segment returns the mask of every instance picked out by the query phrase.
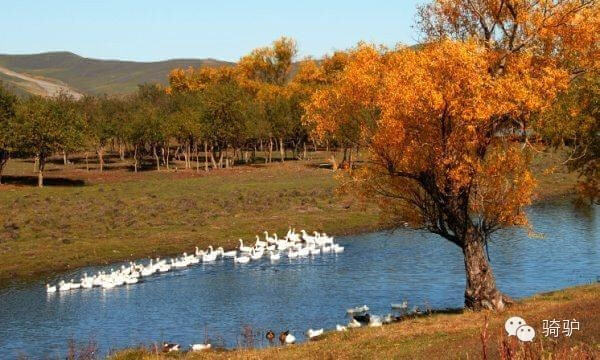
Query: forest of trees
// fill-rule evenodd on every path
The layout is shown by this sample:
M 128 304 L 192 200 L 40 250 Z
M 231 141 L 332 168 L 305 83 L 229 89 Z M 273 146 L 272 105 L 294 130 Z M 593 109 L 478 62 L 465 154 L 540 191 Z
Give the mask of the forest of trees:
M 103 172 L 106 153 L 118 153 L 122 161 L 129 160 L 133 171 L 151 167 L 159 170 L 172 168 L 170 161 L 175 157 L 183 159 L 185 168 L 206 171 L 216 168 L 228 168 L 240 163 L 283 161 L 287 158 L 304 159 L 309 151 L 321 146 L 334 149 L 343 148 L 342 166 L 351 161 L 353 144 L 350 130 L 317 143 L 303 119 L 303 105 L 315 90 L 332 82 L 346 60 L 345 53 L 339 52 L 318 62 L 309 59 L 296 62 L 296 42 L 287 38 L 281 38 L 268 47 L 260 48 L 243 57 L 237 65 L 216 68 L 174 69 L 169 76 L 169 86 L 164 88 L 156 84 L 142 84 L 135 94 L 117 97 L 101 96 L 85 96 L 78 101 L 64 94 L 51 98 L 36 96 L 19 99 L 0 85 L 0 177 L 9 157 L 34 157 L 40 186 L 43 186 L 43 172 L 48 157 L 62 155 L 66 166 L 69 155 L 78 154 L 85 156 L 86 165 L 92 159 L 98 162 L 98 170 Z

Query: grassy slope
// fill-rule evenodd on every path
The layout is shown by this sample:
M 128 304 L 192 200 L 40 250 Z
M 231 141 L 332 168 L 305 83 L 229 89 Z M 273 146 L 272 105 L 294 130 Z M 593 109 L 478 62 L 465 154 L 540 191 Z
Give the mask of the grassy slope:
M 305 344 L 259 350 L 213 351 L 203 353 L 171 354 L 167 356 L 152 353 L 144 349 L 132 349 L 119 352 L 113 356 L 113 360 L 154 359 L 172 358 L 191 359 L 369 359 L 375 358 L 384 359 L 406 358 L 415 359 L 482 359 L 482 347 L 481 334 L 487 317 L 489 321 L 488 327 L 487 354 L 491 359 L 499 358 L 500 341 L 506 340 L 508 345 L 513 351 L 513 359 L 522 359 L 524 354 L 528 354 L 530 359 L 544 358 L 565 359 L 590 358 L 600 356 L 600 314 L 597 310 L 600 306 L 600 284 L 594 284 L 535 296 L 524 300 L 502 313 L 483 312 L 477 313 L 467 311 L 459 314 L 436 314 L 408 320 L 379 328 L 356 329 L 345 333 L 328 333 L 322 339 Z M 534 342 L 525 346 L 518 343 L 514 337 L 507 340 L 503 327 L 504 321 L 509 317 L 516 315 L 523 317 L 537 332 Z M 580 331 L 574 331 L 572 337 L 568 338 L 562 335 L 557 340 L 544 337 L 542 323 L 543 319 L 577 319 L 580 323 Z
M 254 235 L 265 230 L 276 231 L 281 235 L 291 226 L 309 230 L 318 229 L 337 235 L 378 228 L 378 211 L 373 207 L 364 208 L 347 198 L 334 196 L 335 180 L 331 171 L 317 168 L 308 163 L 290 162 L 265 166 L 240 167 L 208 173 L 152 171 L 135 174 L 121 168 L 122 164 L 114 163 L 102 174 L 94 170 L 87 172 L 81 163 L 65 171 L 61 165 L 49 164 L 45 183 L 56 185 L 39 189 L 32 186 L 9 185 L 16 182 L 36 183 L 31 162 L 11 160 L 3 181 L 10 184 L 0 187 L 0 287 L 12 281 L 30 280 L 82 266 L 160 255 L 168 255 L 210 245 L 229 247 L 237 246 L 238 237 L 253 241 Z M 569 193 L 576 179 L 574 175 L 559 172 L 541 178 L 540 191 L 542 198 L 563 196 Z M 554 156 L 544 156 L 535 161 L 538 173 L 555 161 Z
M 212 66 L 223 65 L 228 63 L 210 59 L 178 59 L 156 62 L 140 62 L 109 60 L 103 60 L 86 58 L 67 52 L 53 52 L 48 53 L 29 55 L 0 55 L 0 65 L 14 71 L 50 79 L 55 79 L 67 84 L 72 87 L 83 92 L 93 94 L 120 94 L 133 92 L 139 84 L 154 82 L 166 84 L 169 71 L 177 67 L 186 68 L 190 66 L 196 67 L 202 65 Z
M 365 212 L 357 206 L 350 206 L 350 201 L 342 199 L 338 201 L 332 196 L 335 185 L 331 172 L 290 163 L 282 165 L 247 167 L 212 172 L 208 175 L 182 172 L 150 172 L 135 174 L 121 170 L 108 171 L 103 177 L 96 172 L 87 173 L 83 170 L 73 170 L 65 174 L 50 167 L 49 176 L 65 175 L 69 178 L 84 178 L 88 186 L 48 186 L 43 189 L 5 185 L 0 196 L 0 283 L 13 279 L 33 279 L 41 275 L 91 264 L 104 263 L 122 259 L 137 259 L 145 256 L 190 251 L 195 245 L 205 247 L 211 244 L 231 247 L 236 246 L 238 237 L 253 241 L 255 235 L 265 230 L 276 231 L 282 236 L 290 225 L 309 230 L 322 229 L 338 234 L 365 228 L 374 228 L 377 223 L 377 213 L 373 208 Z M 31 163 L 12 163 L 8 173 L 14 174 L 31 172 Z M 8 176 L 4 179 L 10 182 L 14 178 Z
M 11 76 L 5 74 L 0 71 L 0 80 L 5 87 L 18 96 L 25 96 L 33 94 L 38 95 L 45 94 L 45 91 L 38 85 L 32 82 L 30 82 Z

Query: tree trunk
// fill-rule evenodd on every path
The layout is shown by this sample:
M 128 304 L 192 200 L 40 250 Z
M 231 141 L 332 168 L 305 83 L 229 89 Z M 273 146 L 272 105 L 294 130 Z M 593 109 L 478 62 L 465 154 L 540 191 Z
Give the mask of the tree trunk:
M 163 155 L 163 161 L 165 165 L 167 170 L 171 169 L 170 168 L 169 163 L 170 152 L 169 145 L 167 141 L 165 141 L 162 149 Z
M 153 154 L 155 158 L 156 162 L 157 171 L 160 171 L 160 159 L 156 150 L 156 146 L 153 146 Z
M 66 151 L 63 150 L 63 165 L 66 167 L 68 164 L 68 160 Z
M 183 150 L 185 165 L 185 169 L 188 169 L 189 167 L 189 144 L 186 144 L 185 149 Z
M 45 165 L 45 156 L 39 155 L 38 157 L 39 161 L 38 166 L 38 187 L 43 187 L 43 172 Z
M 485 253 L 483 236 L 471 227 L 467 231 L 462 248 L 464 256 L 466 275 L 465 307 L 475 310 L 489 309 L 498 310 L 503 310 L 505 305 L 503 296 L 497 288 L 492 270 Z
M 209 171 L 208 158 L 208 146 L 207 141 L 204 141 L 204 155 L 205 159 L 204 164 L 205 171 L 207 172 Z
M 280 138 L 279 141 L 279 148 L 280 152 L 281 162 L 284 162 L 285 160 L 285 150 L 283 138 Z
M 303 152 L 302 159 L 305 160 L 307 159 L 307 151 L 306 142 L 303 142 Z
M 97 153 L 99 160 L 100 172 L 103 172 L 104 161 L 103 158 L 103 149 L 101 146 L 99 149 L 98 147 Z
M 88 155 L 88 151 L 85 151 L 85 157 L 86 171 L 89 171 L 89 166 Z
M 269 164 L 272 160 L 273 143 L 272 139 L 270 137 L 269 139 L 269 147 L 268 160 Z
M 134 150 L 134 172 L 137 173 L 138 169 L 138 145 L 135 145 Z
M 125 150 L 124 146 L 120 141 L 119 143 L 119 156 L 121 161 L 124 161 L 125 159 Z
M 9 151 L 8 150 L 0 149 L 0 186 L 2 183 L 2 176 L 3 170 L 5 167 L 10 157 Z
M 194 150 L 196 161 L 196 172 L 199 173 L 200 164 L 199 159 L 199 155 L 197 142 L 195 142 L 194 146 Z
M 215 158 L 215 150 L 213 145 L 211 145 L 210 156 L 213 167 L 213 169 L 217 169 L 217 164 Z

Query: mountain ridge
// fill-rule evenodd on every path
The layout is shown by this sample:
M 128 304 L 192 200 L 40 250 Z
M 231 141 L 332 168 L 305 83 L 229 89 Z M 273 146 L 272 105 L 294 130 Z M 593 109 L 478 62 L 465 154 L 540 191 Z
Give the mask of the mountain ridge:
M 199 59 L 172 59 L 149 62 L 142 62 L 126 60 L 110 60 L 87 58 L 68 51 L 53 51 L 36 54 L 0 54 L 0 67 L 9 70 L 12 74 L 0 71 L 0 79 L 12 87 L 17 89 L 16 93 L 25 94 L 35 94 L 51 96 L 50 92 L 46 94 L 39 90 L 40 86 L 33 81 L 28 81 L 23 78 L 32 78 L 42 81 L 53 83 L 59 86 L 67 86 L 69 90 L 78 93 L 98 95 L 103 94 L 114 95 L 127 94 L 136 90 L 137 85 L 145 83 L 158 83 L 168 85 L 168 74 L 174 68 L 181 68 L 205 66 L 229 66 L 234 63 L 211 58 Z

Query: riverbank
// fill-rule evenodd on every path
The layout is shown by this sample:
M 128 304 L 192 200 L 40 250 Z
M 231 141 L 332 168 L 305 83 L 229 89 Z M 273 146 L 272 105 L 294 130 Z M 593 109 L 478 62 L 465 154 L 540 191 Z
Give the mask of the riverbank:
M 322 339 L 299 345 L 261 349 L 216 350 L 200 353 L 181 353 L 165 355 L 141 348 L 124 350 L 113 354 L 112 360 L 155 359 L 171 358 L 190 359 L 320 359 L 410 358 L 414 359 L 483 358 L 482 334 L 487 323 L 485 346 L 488 358 L 496 359 L 510 349 L 514 359 L 530 358 L 575 359 L 593 358 L 600 356 L 600 314 L 597 310 L 600 306 L 600 284 L 596 283 L 538 295 L 519 301 L 509 309 L 500 313 L 488 312 L 465 312 L 427 315 L 378 328 L 361 328 L 342 333 L 327 333 Z M 507 338 L 503 327 L 506 319 L 512 316 L 520 316 L 535 329 L 536 335 L 532 344 L 523 345 L 514 338 Z M 579 322 L 579 330 L 574 330 L 570 338 L 561 332 L 557 338 L 545 337 L 543 333 L 543 320 L 575 320 Z
M 231 248 L 238 245 L 237 238 L 254 241 L 254 236 L 266 230 L 283 234 L 291 227 L 323 231 L 337 236 L 379 230 L 378 211 L 374 206 L 360 205 L 351 195 L 340 196 L 335 193 L 336 183 L 334 172 L 317 166 L 325 159 L 324 155 L 305 162 L 293 161 L 265 165 L 239 166 L 232 169 L 197 173 L 193 171 L 147 171 L 134 174 L 115 158 L 108 158 L 107 171 L 86 170 L 81 160 L 65 169 L 58 159 L 48 165 L 46 182 L 50 185 L 42 189 L 27 185 L 29 180 L 35 185 L 35 177 L 31 176 L 32 162 L 11 160 L 4 177 L 8 185 L 0 186 L 0 287 L 15 283 L 42 279 L 51 280 L 55 274 L 86 266 L 151 257 L 172 255 L 191 250 L 196 246 L 204 249 L 209 245 Z M 572 197 L 576 176 L 562 171 L 544 175 L 544 170 L 557 163 L 557 156 L 548 154 L 537 158 L 533 166 L 540 179 L 537 201 Z

